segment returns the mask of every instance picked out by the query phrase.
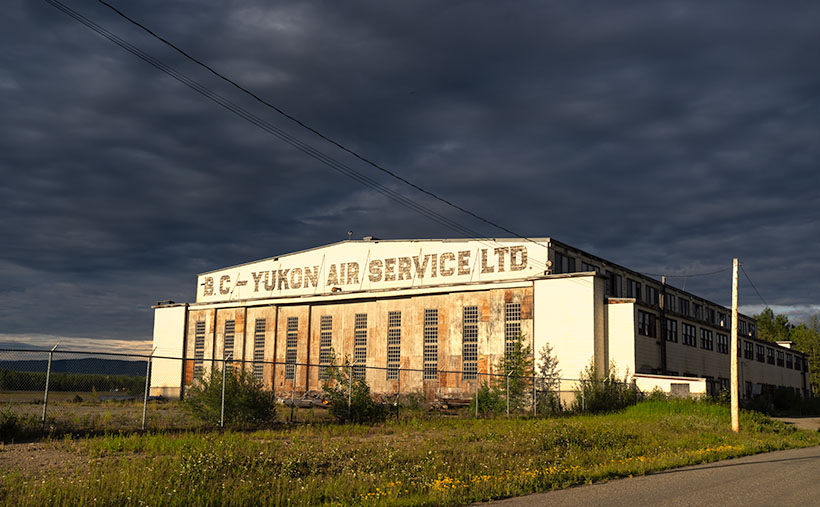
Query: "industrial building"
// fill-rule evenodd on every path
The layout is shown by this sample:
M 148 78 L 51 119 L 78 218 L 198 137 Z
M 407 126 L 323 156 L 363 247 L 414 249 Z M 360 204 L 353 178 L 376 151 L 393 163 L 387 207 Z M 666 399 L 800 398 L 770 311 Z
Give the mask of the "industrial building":
M 155 359 L 151 382 L 152 394 L 178 397 L 212 367 L 212 359 L 232 358 L 233 367 L 246 367 L 268 388 L 282 394 L 321 391 L 324 368 L 303 365 L 329 365 L 332 354 L 353 362 L 353 376 L 363 376 L 376 394 L 416 391 L 453 400 L 470 398 L 481 374 L 498 373 L 498 361 L 521 335 L 536 354 L 548 342 L 564 378 L 576 378 L 591 361 L 601 370 L 613 363 L 645 392 L 657 387 L 681 395 L 709 394 L 730 385 L 730 312 L 727 308 L 549 238 L 473 240 L 382 240 L 365 237 L 199 274 L 195 303 L 166 303 L 155 306 L 154 344 L 160 357 L 182 357 L 186 360 Z M 808 360 L 788 343 L 776 344 L 757 339 L 755 319 L 740 314 L 738 350 L 741 397 L 771 394 L 778 387 L 790 388 L 808 396 Z

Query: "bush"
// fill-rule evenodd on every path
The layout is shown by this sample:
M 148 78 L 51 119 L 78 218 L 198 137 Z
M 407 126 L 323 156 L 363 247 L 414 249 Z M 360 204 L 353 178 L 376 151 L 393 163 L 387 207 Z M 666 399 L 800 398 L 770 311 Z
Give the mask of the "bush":
M 377 402 L 372 398 L 369 386 L 364 378 L 354 378 L 351 385 L 349 376 L 351 368 L 347 359 L 343 367 L 328 367 L 326 371 L 328 377 L 323 386 L 324 397 L 329 403 L 329 412 L 339 423 L 354 422 L 358 423 L 369 422 L 380 422 L 386 420 L 391 408 L 386 404 Z M 335 365 L 335 357 L 332 356 L 331 365 Z
M 485 415 L 506 413 L 506 398 L 504 393 L 501 389 L 484 384 L 478 389 L 478 405 L 479 413 Z M 470 414 L 474 414 L 476 409 L 475 405 L 476 401 L 476 397 L 472 397 L 469 408 Z
M 257 426 L 272 423 L 275 419 L 275 395 L 270 391 L 264 390 L 261 384 L 246 369 L 234 369 L 226 372 L 224 410 L 226 424 L 234 426 Z M 219 424 L 222 406 L 222 369 L 214 368 L 206 377 L 189 389 L 183 402 L 183 407 L 196 418 L 212 424 Z
M 34 415 L 18 414 L 12 411 L 10 406 L 0 410 L 0 442 L 8 442 L 20 438 L 31 436 L 37 433 L 40 429 L 40 421 Z
M 637 390 L 627 382 L 627 374 L 623 379 L 619 379 L 614 363 L 610 364 L 609 370 L 605 375 L 600 375 L 592 362 L 580 375 L 580 387 L 575 390 L 576 399 L 573 404 L 573 411 L 580 412 L 597 413 L 614 411 L 622 409 L 637 402 Z

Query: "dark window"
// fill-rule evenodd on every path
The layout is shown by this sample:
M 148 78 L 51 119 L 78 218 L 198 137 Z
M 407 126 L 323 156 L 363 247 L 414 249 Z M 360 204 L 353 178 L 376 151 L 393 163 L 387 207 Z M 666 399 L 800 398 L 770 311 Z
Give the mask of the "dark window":
M 521 335 L 521 307 L 520 303 L 505 303 L 505 354 L 509 355 L 514 352 L 515 346 Z
M 693 317 L 697 320 L 702 320 L 703 318 L 703 306 L 699 304 L 694 304 L 693 307 Z
M 571 273 L 575 272 L 575 259 L 562 254 L 557 252 L 554 253 L 555 265 L 553 273 L 558 274 L 567 273 Z
M 765 348 L 764 346 L 760 344 L 756 344 L 755 347 L 756 356 L 756 360 L 760 362 L 765 362 Z
M 748 330 L 749 336 L 756 338 L 756 327 L 754 323 L 749 323 L 748 327 L 749 329 Z
M 795 358 L 794 369 L 800 371 L 802 367 L 803 359 L 803 358 L 799 356 L 795 356 Z
M 627 278 L 627 297 L 636 299 L 637 301 L 641 301 L 641 284 L 634 280 Z
M 672 312 L 676 311 L 675 300 L 675 296 L 671 294 L 667 293 L 665 294 L 664 295 L 664 309 L 668 311 L 672 311 Z
M 665 320 L 665 337 L 667 341 L 674 342 L 678 342 L 678 336 L 677 321 L 669 319 Z
M 717 352 L 727 354 L 729 353 L 729 337 L 725 334 L 717 333 L 716 337 L 717 339 Z
M 659 292 L 657 288 L 648 285 L 645 286 L 646 298 L 646 302 L 652 305 L 659 306 Z
M 748 341 L 744 341 L 744 358 L 746 359 L 753 360 L 754 358 L 754 345 L 753 343 Z
M 398 378 L 400 363 L 401 329 L 401 311 L 390 311 L 388 315 L 387 344 L 387 379 L 392 380 Z
M 701 348 L 707 350 L 713 350 L 713 334 L 711 330 L 701 328 Z
M 286 344 L 286 360 L 285 379 L 295 379 L 295 375 L 297 355 L 298 333 L 298 317 L 287 317 Z
M 774 349 L 767 347 L 766 350 L 766 357 L 767 361 L 765 361 L 769 364 L 775 364 L 775 353 Z
M 354 366 L 352 368 L 353 374 L 353 378 L 358 379 L 365 378 L 366 374 L 367 350 L 367 327 L 368 317 L 366 313 L 356 313 L 354 319 L 354 353 L 353 362 Z
M 741 335 L 746 335 L 746 322 L 738 319 L 738 334 Z
M 789 353 L 786 353 L 786 356 L 785 367 L 791 369 L 793 368 L 793 355 Z
M 424 323 L 423 338 L 424 342 L 423 357 L 423 380 L 437 380 L 438 350 L 438 314 L 437 309 L 425 309 L 424 314 Z
M 261 381 L 263 380 L 263 367 L 265 343 L 266 319 L 256 319 L 254 331 L 253 354 L 253 375 L 256 380 Z
M 682 333 L 682 344 L 696 347 L 697 345 L 696 330 L 695 326 L 685 323 L 681 323 Z
M 705 313 L 706 321 L 709 323 L 714 325 L 716 320 L 716 314 L 714 309 L 710 308 L 706 308 Z
M 478 306 L 468 306 L 463 308 L 463 322 L 462 335 L 463 339 L 462 350 L 463 374 L 463 379 L 471 380 L 476 378 L 477 374 L 478 346 Z
M 600 273 L 600 267 L 584 262 L 582 262 L 582 267 L 581 271 L 584 272 L 591 272 Z
M 322 367 L 320 369 L 319 378 L 323 380 L 329 378 L 329 366 L 331 365 L 332 355 L 332 337 L 333 317 L 329 315 L 320 316 L 320 331 L 319 354 L 319 363 Z
M 777 352 L 777 365 L 782 367 L 783 365 L 784 367 L 784 352 L 779 350 Z
M 718 315 L 718 325 L 723 328 L 727 328 L 728 326 L 727 314 L 725 313 L 719 312 Z
M 607 285 L 606 296 L 612 297 L 619 298 L 623 296 L 622 282 L 622 277 L 612 272 L 607 271 Z
M 686 316 L 689 316 L 689 311 L 690 305 L 689 301 L 681 298 L 679 298 L 678 303 L 679 313 Z
M 656 328 L 655 321 L 656 317 L 652 314 L 647 312 L 642 311 L 638 311 L 638 330 L 639 334 L 650 337 L 656 337 Z

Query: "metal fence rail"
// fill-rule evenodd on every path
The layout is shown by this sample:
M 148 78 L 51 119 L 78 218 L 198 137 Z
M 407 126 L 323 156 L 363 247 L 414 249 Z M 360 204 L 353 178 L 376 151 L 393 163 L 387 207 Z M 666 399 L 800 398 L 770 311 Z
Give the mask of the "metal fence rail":
M 181 401 L 151 394 L 152 386 L 179 386 L 182 380 L 178 372 L 188 359 L 164 356 L 63 350 L 56 347 L 51 350 L 0 349 L 0 417 L 12 417 L 29 426 L 38 425 L 42 431 L 115 431 L 193 429 L 208 426 L 183 409 Z M 384 375 L 395 380 L 392 393 L 383 389 L 373 397 L 395 408 L 395 417 L 456 415 L 479 418 L 500 413 L 508 415 L 541 415 L 567 409 L 573 404 L 580 409 L 585 409 L 583 381 L 575 378 L 544 378 L 531 373 L 525 376 L 499 373 L 438 369 L 433 377 L 422 369 L 344 364 L 329 365 L 282 361 L 257 361 L 236 359 L 230 356 L 223 359 L 206 359 L 202 371 L 203 378 L 213 372 L 221 376 L 220 425 L 224 426 L 226 417 L 225 390 L 227 375 L 236 375 L 238 368 L 263 380 L 259 384 L 271 390 L 275 371 L 284 372 L 287 390 L 276 389 L 275 394 L 286 410 L 279 410 L 279 420 L 291 422 L 330 420 L 324 410 L 327 400 L 322 389 L 305 390 L 314 378 L 321 384 L 333 381 L 332 370 L 341 371 L 348 384 L 348 411 L 354 381 L 360 376 L 371 387 L 376 375 Z M 154 366 L 159 362 L 180 362 L 173 376 Z M 458 384 L 461 396 L 453 396 L 444 391 L 444 385 Z M 465 386 L 473 391 L 465 396 Z M 499 411 L 499 399 L 505 405 Z

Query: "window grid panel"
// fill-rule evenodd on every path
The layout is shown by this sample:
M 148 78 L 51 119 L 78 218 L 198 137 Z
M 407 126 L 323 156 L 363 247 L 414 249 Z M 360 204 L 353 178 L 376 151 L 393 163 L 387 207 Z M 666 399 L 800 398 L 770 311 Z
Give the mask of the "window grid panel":
M 366 372 L 365 363 L 366 365 L 367 329 L 367 313 L 356 313 L 354 319 L 354 354 L 353 361 L 354 365 L 352 369 L 353 373 L 353 378 L 358 379 L 365 378 Z
M 476 378 L 477 374 L 478 344 L 478 306 L 466 306 L 463 311 L 463 328 L 462 365 L 463 373 L 462 378 L 466 380 L 472 380 Z
M 287 320 L 286 345 L 286 357 L 285 380 L 291 380 L 295 379 L 296 361 L 297 355 L 298 333 L 298 317 L 288 317 Z
M 256 380 L 263 381 L 263 364 L 260 363 L 265 360 L 264 359 L 265 334 L 266 328 L 266 319 L 256 319 L 254 331 L 253 368 L 253 375 Z
M 387 367 L 386 376 L 387 380 L 393 380 L 398 379 L 400 360 L 401 324 L 401 311 L 390 311 L 388 315 L 387 350 Z
M 199 379 L 202 377 L 204 360 L 205 336 L 205 329 L 206 323 L 203 321 L 197 321 L 195 327 L 194 356 L 194 378 Z
M 728 335 L 717 333 L 717 351 L 720 353 L 729 354 L 729 339 Z
M 326 315 L 320 317 L 320 332 L 319 355 L 319 365 L 330 365 L 332 354 L 332 316 Z M 329 372 L 327 368 L 320 368 L 319 375 L 319 380 L 326 380 L 329 376 Z
M 508 356 L 514 352 L 515 346 L 520 335 L 521 331 L 521 307 L 520 303 L 505 303 L 505 354 Z
M 424 342 L 423 357 L 423 380 L 437 380 L 438 354 L 438 309 L 425 309 L 424 314 L 424 323 L 423 338 Z
M 711 330 L 701 329 L 701 348 L 707 350 L 713 350 L 713 335 Z
M 227 359 L 230 354 L 232 356 L 234 350 L 235 336 L 235 320 L 227 320 L 225 323 L 223 338 L 223 359 Z M 227 371 L 232 371 L 232 365 L 227 362 L 223 362 L 223 366 Z

